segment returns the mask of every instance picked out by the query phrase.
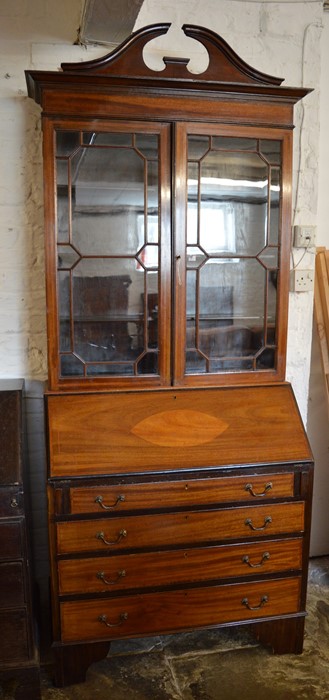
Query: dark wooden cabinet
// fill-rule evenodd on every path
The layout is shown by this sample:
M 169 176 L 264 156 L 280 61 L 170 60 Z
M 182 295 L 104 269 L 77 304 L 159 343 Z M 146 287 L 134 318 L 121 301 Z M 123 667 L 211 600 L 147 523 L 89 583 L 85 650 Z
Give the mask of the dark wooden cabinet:
M 33 588 L 29 536 L 29 504 L 26 467 L 24 454 L 23 401 L 23 381 L 2 379 L 0 383 L 0 606 L 0 682 L 12 681 L 15 687 L 14 694 L 15 700 L 36 700 L 40 698 L 39 662 L 33 603 Z
M 312 456 L 291 388 L 285 381 L 289 271 L 293 107 L 309 90 L 281 86 L 282 80 L 259 72 L 244 63 L 219 36 L 204 28 L 184 25 L 184 33 L 200 41 L 209 53 L 209 66 L 202 75 L 191 75 L 186 60 L 165 57 L 163 72 L 149 70 L 142 58 L 144 44 L 167 31 L 169 24 L 144 27 L 102 60 L 62 65 L 62 72 L 27 71 L 28 92 L 43 108 L 49 384 L 46 396 L 49 476 L 48 486 L 56 681 L 59 686 L 83 679 L 89 663 L 106 655 L 112 639 L 252 622 L 256 636 L 278 652 L 301 652 L 303 640 L 312 485 Z

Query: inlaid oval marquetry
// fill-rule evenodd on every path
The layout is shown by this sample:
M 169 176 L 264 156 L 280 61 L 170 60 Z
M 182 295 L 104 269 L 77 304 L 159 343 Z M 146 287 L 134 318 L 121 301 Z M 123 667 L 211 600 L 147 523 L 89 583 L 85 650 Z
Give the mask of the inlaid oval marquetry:
M 213 416 L 206 413 L 192 410 L 170 410 L 154 414 L 136 424 L 132 429 L 132 433 L 150 443 L 161 446 L 168 447 L 194 446 L 210 442 L 216 438 L 228 428 L 228 424 L 221 420 Z

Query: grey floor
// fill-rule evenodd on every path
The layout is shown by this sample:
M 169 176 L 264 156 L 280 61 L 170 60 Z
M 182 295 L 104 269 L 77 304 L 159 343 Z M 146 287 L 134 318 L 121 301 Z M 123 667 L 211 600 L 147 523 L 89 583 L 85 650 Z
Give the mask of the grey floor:
M 111 653 L 105 660 L 92 665 L 88 671 L 86 683 L 59 689 L 54 688 L 51 679 L 51 666 L 49 662 L 43 664 L 42 675 L 42 700 L 298 700 L 329 700 L 329 557 L 311 560 L 310 564 L 306 629 L 303 655 L 275 656 L 252 639 L 247 630 L 241 628 L 186 634 L 120 643 L 113 643 Z

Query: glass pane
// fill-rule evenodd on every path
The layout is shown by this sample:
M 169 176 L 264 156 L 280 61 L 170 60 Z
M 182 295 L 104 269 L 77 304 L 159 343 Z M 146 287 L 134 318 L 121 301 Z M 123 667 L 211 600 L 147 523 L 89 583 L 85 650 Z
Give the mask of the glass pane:
M 214 136 L 212 139 L 212 148 L 217 150 L 240 151 L 257 151 L 257 139 L 242 138 L 232 137 Z
M 84 365 L 79 358 L 72 354 L 70 354 L 61 356 L 61 377 L 76 376 L 84 376 Z
M 133 365 L 129 364 L 122 363 L 118 364 L 112 363 L 100 363 L 88 364 L 86 370 L 86 376 L 111 376 L 115 375 L 134 376 L 134 369 Z
M 256 368 L 259 369 L 269 369 L 274 367 L 275 365 L 275 353 L 274 349 L 268 348 L 267 348 L 263 350 L 257 358 L 256 363 Z
M 251 371 L 255 369 L 255 361 L 251 358 L 235 358 L 233 357 L 229 359 L 213 360 L 209 364 L 209 371 L 214 373 L 219 372 L 232 372 Z
M 157 212 L 158 208 L 158 161 L 151 161 L 148 163 L 147 174 L 147 182 L 148 186 L 147 191 L 147 207 L 149 214 L 153 214 Z
M 72 131 L 56 131 L 56 157 L 67 157 L 71 155 L 79 146 L 80 142 L 80 132 Z
M 278 265 L 278 249 L 275 247 L 266 247 L 258 257 L 262 262 L 265 267 L 269 269 L 277 269 Z
M 70 321 L 70 273 L 67 271 L 58 271 L 58 306 L 59 304 L 60 338 L 59 343 L 61 352 L 71 351 L 70 328 L 71 330 Z
M 204 284 L 204 282 L 211 281 L 211 275 L 203 275 L 201 272 L 200 279 L 200 301 L 199 308 L 200 318 L 203 322 L 203 327 L 213 326 L 214 322 L 218 325 L 227 325 L 232 323 L 233 313 L 233 286 L 212 285 Z M 208 266 L 206 272 L 209 273 L 210 266 Z
M 268 276 L 268 291 L 267 302 L 268 306 L 267 315 L 267 322 L 268 326 L 267 331 L 267 336 L 266 340 L 268 344 L 275 344 L 276 326 L 277 304 L 277 271 L 271 271 Z
M 74 349 L 81 358 L 87 362 L 131 360 L 137 357 L 140 351 L 137 344 L 140 321 L 142 317 L 142 293 L 144 288 L 143 277 L 136 269 L 135 261 L 130 260 L 118 261 L 112 261 L 99 259 L 93 260 L 84 259 L 74 268 L 73 277 Z M 133 335 L 129 331 L 129 326 L 133 326 Z
M 56 159 L 56 174 L 57 196 L 57 240 L 64 243 L 69 242 L 70 217 L 69 204 L 70 206 L 69 191 L 69 161 Z
M 158 374 L 158 354 L 149 352 L 138 362 L 137 369 L 138 374 Z
M 259 147 L 260 151 L 269 163 L 275 165 L 281 165 L 281 142 L 273 140 L 261 140 Z
M 197 287 L 196 282 L 196 276 L 195 272 L 191 270 L 187 270 L 186 277 L 186 311 L 188 323 L 191 319 L 195 319 L 196 313 L 196 291 Z
M 271 170 L 270 201 L 270 207 L 269 209 L 270 213 L 269 242 L 273 245 L 278 245 L 279 240 L 280 220 L 280 212 L 281 190 L 281 173 L 279 168 L 272 167 Z
M 110 146 L 108 147 L 128 146 L 126 147 L 132 146 L 132 134 L 128 133 L 97 132 L 92 133 L 88 133 L 84 132 L 83 135 L 83 144 L 93 146 Z
M 187 188 L 188 196 L 187 219 L 187 243 L 193 245 L 198 243 L 198 203 L 199 181 L 199 168 L 197 164 L 193 163 L 189 163 L 188 168 L 188 179 Z
M 187 269 L 197 268 L 201 266 L 205 261 L 207 257 L 199 247 L 193 246 L 187 246 Z
M 80 258 L 79 254 L 69 245 L 58 245 L 58 269 L 64 269 L 69 270 L 77 263 Z
M 73 242 L 82 255 L 99 255 L 134 254 L 138 246 L 138 218 L 144 210 L 144 161 L 133 149 L 89 149 L 81 160 L 80 153 L 75 156 L 80 165 L 76 168 L 77 172 L 75 182 L 75 200 L 72 207 Z
M 136 134 L 135 139 L 135 143 L 136 147 L 142 154 L 145 158 L 149 159 L 158 159 L 158 135 L 154 134 Z
M 202 356 L 198 351 L 189 350 L 186 355 L 186 374 L 204 374 L 207 370 L 206 360 Z
M 235 252 L 239 254 L 254 255 L 262 249 L 266 243 L 267 225 L 268 168 L 262 159 L 258 155 L 249 153 L 231 153 L 227 154 L 212 151 L 202 160 L 201 173 L 200 243 L 205 250 L 213 254 L 230 253 Z
M 209 136 L 196 135 L 194 136 L 190 135 L 188 139 L 188 160 L 190 161 L 195 160 L 199 160 L 205 155 L 209 148 L 210 140 Z

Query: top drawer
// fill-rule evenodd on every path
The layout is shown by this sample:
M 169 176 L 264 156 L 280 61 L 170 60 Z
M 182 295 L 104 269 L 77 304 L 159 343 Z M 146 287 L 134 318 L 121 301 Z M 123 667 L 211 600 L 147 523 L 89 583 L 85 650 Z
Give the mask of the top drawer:
M 191 505 L 214 505 L 227 502 L 263 500 L 291 497 L 294 495 L 294 474 L 289 472 L 280 474 L 247 475 L 232 477 L 197 479 L 190 479 L 174 481 L 157 481 L 145 483 L 90 487 L 78 487 L 70 489 L 70 508 L 72 514 L 85 513 L 101 513 L 119 511 L 153 509 L 190 506 Z

